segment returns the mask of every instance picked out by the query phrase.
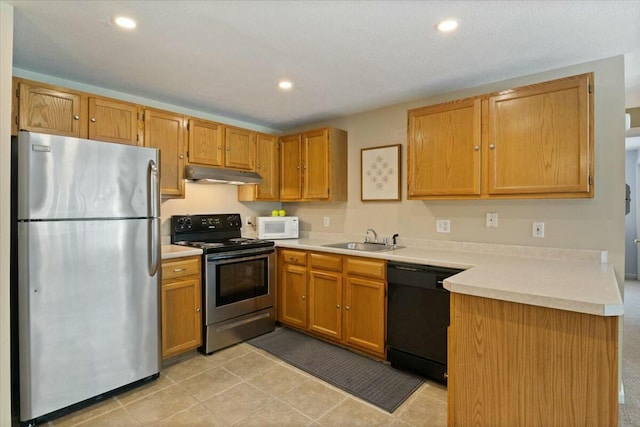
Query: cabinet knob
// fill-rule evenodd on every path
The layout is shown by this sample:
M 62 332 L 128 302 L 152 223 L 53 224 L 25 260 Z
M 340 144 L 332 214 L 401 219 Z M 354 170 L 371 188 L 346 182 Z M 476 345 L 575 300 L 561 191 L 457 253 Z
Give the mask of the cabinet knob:
M 350 306 L 346 305 L 345 308 L 347 310 L 351 309 L 350 308 Z
M 73 116 L 74 120 L 79 120 L 80 118 L 80 116 L 76 114 Z
M 489 149 L 493 150 L 495 147 L 495 145 L 494 144 L 490 144 L 489 147 Z
M 202 309 L 198 308 L 197 307 L 196 312 L 200 312 L 201 310 Z
M 296 262 L 296 263 L 298 262 L 298 258 L 292 257 L 291 256 L 289 260 L 292 262 Z
M 226 150 L 227 151 L 231 151 L 231 147 L 227 147 Z
M 258 169 L 261 169 L 261 165 L 259 163 L 257 166 Z
M 473 147 L 474 151 L 478 151 L 480 147 L 477 145 L 476 145 Z
M 179 157 L 179 159 L 184 159 L 184 155 L 182 154 L 180 154 Z
M 338 305 L 337 303 L 336 308 L 339 309 L 340 307 L 339 303 Z
M 448 373 L 445 372 L 443 375 L 443 376 L 445 380 L 448 379 Z
M 222 146 L 220 146 L 216 147 L 220 150 L 222 149 Z
M 300 166 L 298 164 L 297 169 L 300 169 Z
M 306 165 L 305 165 L 303 165 L 303 169 L 305 169 L 306 171 L 307 167 Z
M 302 297 L 303 300 L 307 298 L 306 297 L 304 294 Z
M 96 122 L 96 118 L 95 117 L 91 117 L 90 120 L 92 122 Z

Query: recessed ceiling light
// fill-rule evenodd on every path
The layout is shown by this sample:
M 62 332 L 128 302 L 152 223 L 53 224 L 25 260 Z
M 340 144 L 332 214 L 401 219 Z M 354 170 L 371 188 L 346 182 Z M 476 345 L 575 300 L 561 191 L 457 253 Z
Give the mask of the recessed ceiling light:
M 291 81 L 285 80 L 283 80 L 278 83 L 278 87 L 283 90 L 288 90 L 292 89 L 293 85 Z
M 137 24 L 136 23 L 133 19 L 127 17 L 121 16 L 117 16 L 119 17 L 114 18 L 114 23 L 119 26 L 126 29 L 132 29 L 136 28 Z
M 440 22 L 436 25 L 436 29 L 441 32 L 449 32 L 455 30 L 458 26 L 458 21 L 454 19 L 447 19 Z

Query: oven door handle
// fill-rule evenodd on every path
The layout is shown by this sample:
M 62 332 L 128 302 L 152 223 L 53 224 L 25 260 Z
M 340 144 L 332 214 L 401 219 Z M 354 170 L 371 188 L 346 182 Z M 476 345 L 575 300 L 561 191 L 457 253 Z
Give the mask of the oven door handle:
M 244 253 L 241 251 L 226 253 L 211 254 L 207 255 L 207 263 L 218 264 L 223 264 L 235 262 L 240 260 L 243 261 L 247 261 L 265 258 L 274 253 L 274 251 L 272 248 L 264 251 Z

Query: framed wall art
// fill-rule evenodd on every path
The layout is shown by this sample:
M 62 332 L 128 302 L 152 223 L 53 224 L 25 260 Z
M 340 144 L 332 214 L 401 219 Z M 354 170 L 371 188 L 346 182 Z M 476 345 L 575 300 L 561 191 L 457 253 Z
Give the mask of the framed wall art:
M 368 148 L 361 149 L 361 201 L 397 201 L 401 200 L 401 189 L 400 191 L 401 177 L 400 163 L 401 155 L 401 144 L 392 145 Z

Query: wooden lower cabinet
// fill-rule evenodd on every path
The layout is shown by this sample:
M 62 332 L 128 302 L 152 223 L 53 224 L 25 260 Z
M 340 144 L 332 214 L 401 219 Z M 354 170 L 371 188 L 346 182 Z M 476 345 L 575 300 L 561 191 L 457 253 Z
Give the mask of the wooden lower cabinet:
M 599 316 L 451 293 L 451 325 L 449 329 L 448 380 L 448 426 L 618 426 L 618 317 Z
M 202 319 L 201 296 L 201 281 L 200 256 L 165 260 L 162 264 L 161 307 L 162 357 L 167 358 L 196 348 L 202 345 Z
M 287 249 L 278 249 L 279 275 L 278 287 L 279 297 L 279 321 L 284 324 L 371 354 L 381 358 L 385 358 L 386 314 L 385 292 L 386 288 L 386 262 L 382 260 L 345 256 L 329 253 L 300 251 Z

